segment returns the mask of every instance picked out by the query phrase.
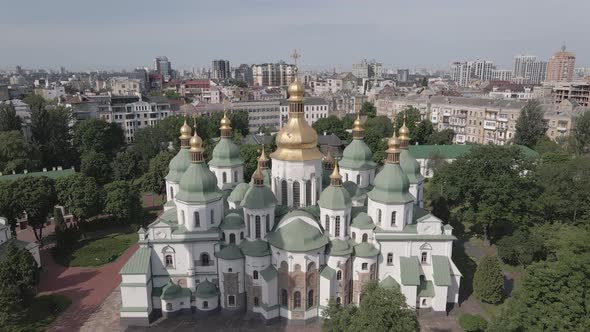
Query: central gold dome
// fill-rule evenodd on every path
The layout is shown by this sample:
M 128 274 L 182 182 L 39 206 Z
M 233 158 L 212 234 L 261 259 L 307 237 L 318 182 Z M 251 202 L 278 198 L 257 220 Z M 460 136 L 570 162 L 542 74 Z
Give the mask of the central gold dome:
M 289 85 L 287 90 L 289 98 L 287 99 L 290 101 L 295 101 L 302 102 L 304 97 L 305 92 L 305 88 L 303 84 L 298 80 L 297 76 L 296 76 L 293 82 Z

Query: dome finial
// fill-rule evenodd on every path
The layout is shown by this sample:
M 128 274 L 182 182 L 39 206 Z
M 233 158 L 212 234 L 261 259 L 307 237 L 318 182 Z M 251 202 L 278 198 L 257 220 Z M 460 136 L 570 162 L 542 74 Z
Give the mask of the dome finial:
M 225 107 L 227 100 L 227 98 L 224 102 L 224 111 L 223 116 L 220 122 L 220 131 L 221 137 L 230 137 L 232 129 L 230 120 L 227 116 L 227 110 Z
M 403 150 L 404 149 L 408 147 L 408 143 L 410 139 L 409 134 L 410 136 L 410 132 L 407 126 L 406 127 L 407 110 L 405 110 L 403 116 L 403 122 L 402 126 L 399 130 L 399 136 L 400 146 Z
M 261 166 L 260 157 L 258 162 L 257 167 L 252 177 L 255 186 L 263 186 L 264 184 L 264 174 L 262 173 Z
M 267 156 L 266 157 L 265 146 L 266 145 L 262 144 L 260 157 L 259 155 L 258 160 L 258 167 L 262 169 L 267 169 L 268 167 L 268 162 L 269 160 Z
M 363 139 L 364 137 L 364 130 L 361 125 L 360 112 L 360 110 L 357 114 L 357 118 L 354 120 L 353 125 L 352 131 L 353 135 L 353 139 Z
M 187 124 L 186 118 L 185 117 L 184 123 L 181 127 L 180 130 L 180 134 L 179 138 L 181 143 L 181 147 L 184 148 L 188 148 L 188 142 L 191 137 L 191 133 L 192 131 L 191 127 Z
M 396 135 L 395 128 L 392 136 L 388 141 L 388 148 L 386 151 L 387 156 L 386 161 L 388 163 L 399 163 L 400 159 L 400 141 Z
M 190 139 L 189 143 L 190 147 L 189 151 L 191 159 L 191 162 L 196 163 L 204 162 L 203 161 L 203 154 L 204 150 L 202 146 L 202 139 L 198 136 L 197 131 L 196 118 L 196 114 L 194 117 L 194 128 L 195 126 L 194 134 Z
M 295 48 L 294 53 L 290 57 L 294 59 L 295 65 L 295 76 L 293 81 L 289 84 L 288 89 L 288 96 L 289 96 L 288 100 L 291 102 L 303 103 L 303 97 L 304 99 L 305 89 L 304 85 L 299 82 L 298 77 L 298 68 L 297 61 L 301 56 Z M 301 113 L 304 111 L 301 109 Z M 289 111 L 293 112 L 293 110 Z
M 339 171 L 338 161 L 336 159 L 334 169 L 331 175 L 330 176 L 330 185 L 333 186 L 342 186 L 342 177 Z

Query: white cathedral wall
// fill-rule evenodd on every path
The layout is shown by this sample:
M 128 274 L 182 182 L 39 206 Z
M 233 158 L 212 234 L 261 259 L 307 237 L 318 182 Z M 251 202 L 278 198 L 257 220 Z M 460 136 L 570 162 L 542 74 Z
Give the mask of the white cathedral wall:
M 399 284 L 401 279 L 400 272 L 400 256 L 409 256 L 409 250 L 410 242 L 404 241 L 380 241 L 381 253 L 379 261 L 379 275 L 380 281 L 384 279 L 388 276 L 392 276 Z M 389 253 L 393 253 L 393 265 L 387 265 L 387 256 Z
M 179 190 L 179 184 L 178 182 L 174 182 L 167 180 L 166 181 L 166 189 L 167 201 L 173 200 L 176 196 Z
M 420 182 L 416 184 L 410 184 L 409 191 L 411 195 L 415 197 L 414 202 L 420 206 L 421 207 L 423 207 L 423 184 L 424 183 Z
M 320 308 L 325 307 L 327 307 L 329 302 L 330 298 L 335 298 L 335 281 L 322 277 L 320 277 L 320 281 L 319 283 L 320 287 L 319 294 L 319 304 Z
M 262 278 L 262 297 L 261 301 L 265 303 L 270 307 L 278 305 L 278 276 L 273 279 L 267 282 Z M 278 317 L 279 313 L 279 308 L 275 308 L 267 311 L 263 310 L 258 311 L 267 319 L 270 319 L 276 317 Z
M 146 311 L 150 312 L 152 308 L 151 303 L 151 291 L 152 285 L 150 281 L 146 286 L 142 286 L 136 287 L 124 286 L 120 287 L 122 303 L 122 307 L 129 308 L 137 307 L 140 308 L 147 308 Z
M 447 295 L 448 287 L 446 286 L 437 286 L 433 281 L 435 295 L 431 302 L 433 310 L 438 311 L 445 311 L 446 309 L 447 299 Z
M 245 238 L 248 238 L 250 240 L 255 240 L 255 227 L 256 215 L 260 216 L 261 228 L 261 235 L 260 239 L 264 239 L 266 235 L 266 215 L 269 215 L 270 227 L 272 231 L 274 224 L 275 210 L 274 206 L 266 209 L 248 209 L 244 208 L 244 222 L 246 227 L 245 230 Z M 248 227 L 250 227 L 250 233 L 248 233 Z M 251 217 L 248 220 L 248 214 Z
M 277 269 L 279 269 L 282 261 L 286 261 L 288 264 L 288 271 L 291 272 L 295 271 L 295 265 L 300 265 L 302 272 L 307 272 L 307 267 L 309 263 L 314 262 L 315 264 L 315 268 L 318 269 L 324 262 L 324 249 L 322 248 L 317 249 L 305 252 L 291 252 L 280 249 L 271 245 L 272 257 L 273 263 Z
M 340 170 L 341 175 L 344 182 L 349 181 L 356 183 L 359 188 L 365 188 L 370 185 L 374 183 L 375 173 L 375 169 L 364 169 L 358 170 L 341 167 Z M 357 175 L 360 175 L 359 181 L 357 181 Z
M 451 278 L 451 286 L 449 286 L 447 296 L 447 302 L 452 303 L 458 303 L 459 292 L 460 284 L 460 280 L 461 276 L 457 275 L 452 275 Z
M 404 226 L 411 223 L 413 214 L 413 201 L 405 204 L 399 204 L 391 205 L 382 203 L 368 199 L 367 209 L 367 213 L 372 219 L 375 224 L 384 230 L 389 231 L 402 231 Z M 395 211 L 395 225 L 391 226 L 392 214 Z M 381 222 L 379 222 L 379 210 L 381 210 Z
M 348 228 L 350 224 L 351 212 L 350 208 L 342 210 L 335 210 L 320 208 L 320 222 L 322 227 L 326 228 L 325 219 L 326 215 L 329 216 L 330 220 L 329 230 L 326 230 L 329 234 L 330 239 L 337 239 L 344 240 L 348 238 L 349 230 Z M 339 236 L 336 236 L 336 217 L 340 217 L 340 229 Z
M 218 227 L 223 216 L 223 202 L 221 198 L 219 200 L 206 203 L 207 204 L 191 204 L 176 200 L 178 220 L 179 224 L 184 224 L 188 231 L 203 231 L 213 227 Z M 195 212 L 199 213 L 200 226 L 195 228 Z M 184 217 L 182 216 L 184 211 Z M 211 222 L 213 218 L 213 224 Z
M 417 303 L 417 286 L 410 286 L 400 285 L 401 290 L 402 294 L 406 297 L 406 301 L 409 306 L 413 308 L 415 308 Z
M 225 183 L 238 183 L 244 182 L 243 174 L 244 174 L 242 165 L 228 167 L 224 167 L 216 166 L 209 165 L 209 169 L 214 173 L 217 179 L 217 185 L 220 190 Z M 224 171 L 226 174 L 226 182 L 223 182 L 223 175 Z M 237 172 L 237 179 L 238 180 L 234 181 L 234 172 Z
M 452 240 L 447 240 L 443 241 L 414 241 L 410 242 L 410 250 L 407 256 L 416 256 L 420 261 L 422 252 L 426 252 L 428 264 L 431 264 L 432 260 L 432 255 L 446 256 L 451 260 Z
M 186 276 L 186 272 L 188 268 L 188 252 L 186 248 L 183 244 L 171 243 L 153 243 L 151 259 L 152 274 L 157 276 L 169 274 L 172 276 L 177 276 L 181 275 Z M 165 265 L 165 258 L 166 254 L 172 254 L 174 263 L 172 267 L 166 268 Z
M 258 279 L 253 279 L 253 285 L 257 286 L 262 285 L 263 281 L 262 277 L 260 272 L 265 269 L 270 265 L 270 256 L 257 257 L 245 256 L 245 273 L 250 276 L 254 276 L 253 275 L 254 270 L 258 271 L 259 275 Z
M 321 160 L 293 161 L 273 160 L 271 172 L 272 176 L 272 188 L 279 203 L 282 201 L 282 191 L 281 180 L 287 180 L 288 202 L 288 206 L 293 206 L 293 182 L 300 182 L 300 205 L 305 207 L 306 199 L 306 181 L 311 179 L 311 205 L 316 205 L 321 189 L 322 167 Z

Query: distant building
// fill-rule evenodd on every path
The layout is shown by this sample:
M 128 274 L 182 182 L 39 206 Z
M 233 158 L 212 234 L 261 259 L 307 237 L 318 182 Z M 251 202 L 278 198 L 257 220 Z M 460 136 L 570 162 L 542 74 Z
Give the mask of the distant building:
M 533 55 L 518 55 L 515 57 L 514 68 L 512 74 L 512 79 L 515 83 L 524 84 L 539 84 L 546 79 L 547 69 L 547 62 L 537 59 L 537 57 Z
M 512 78 L 512 74 L 513 74 L 511 70 L 503 69 L 495 69 L 493 70 L 492 71 L 492 78 L 493 80 L 506 81 L 510 81 Z
M 320 79 L 312 81 L 310 83 L 311 90 L 317 95 L 328 93 L 334 93 L 340 91 L 343 87 L 343 83 L 342 79 L 327 78 L 329 79 Z
M 14 243 L 19 250 L 24 250 L 28 251 L 32 255 L 36 262 L 38 267 L 41 267 L 39 244 L 34 242 L 29 242 L 16 239 L 12 239 L 12 233 L 10 229 L 10 225 L 7 219 L 3 217 L 0 217 L 0 263 L 4 261 L 6 253 L 6 247 L 10 241 L 14 241 Z
M 253 85 L 253 74 L 252 69 L 249 65 L 245 64 L 241 64 L 235 71 L 235 78 L 242 81 L 246 82 L 249 86 Z
M 171 78 L 172 74 L 172 70 L 171 63 L 166 56 L 159 56 L 154 59 L 154 70 L 159 74 L 163 76 L 166 81 L 167 81 Z
M 222 81 L 231 78 L 230 63 L 228 60 L 224 60 L 221 59 L 217 60 L 213 60 L 212 65 L 212 79 L 220 80 Z
M 317 121 L 322 118 L 327 118 L 329 115 L 330 109 L 328 101 L 322 98 L 313 97 L 309 97 L 304 99 L 304 109 L 305 119 L 307 123 L 311 126 Z M 285 125 L 288 118 L 289 109 L 287 100 L 283 100 L 281 103 L 280 112 L 281 116 L 280 127 L 281 128 Z
M 280 86 L 285 86 L 291 83 L 294 79 L 296 75 L 296 69 L 295 65 L 282 62 L 277 63 L 269 63 L 252 65 L 253 85 L 265 87 L 269 86 L 273 87 Z
M 566 99 L 555 105 L 545 105 L 544 120 L 546 128 L 546 135 L 553 140 L 560 140 L 573 133 L 573 132 L 577 118 L 586 112 L 590 111 L 589 107 L 580 105 L 575 101 L 571 101 Z
M 119 96 L 127 96 L 138 95 L 142 93 L 145 89 L 143 84 L 140 79 L 135 79 L 127 77 L 112 77 L 107 81 L 107 85 L 112 93 Z
M 405 82 L 409 81 L 409 69 L 400 69 L 398 70 L 397 71 L 397 80 L 400 82 Z
M 0 85 L 0 101 L 5 101 L 10 99 L 10 97 L 9 90 L 7 85 Z
M 358 78 L 378 78 L 378 79 L 382 78 L 382 64 L 373 59 L 374 60 L 368 61 L 367 59 L 363 59 L 360 63 L 356 63 L 351 67 L 353 67 L 352 74 Z
M 468 86 L 472 80 L 488 81 L 493 79 L 492 73 L 495 68 L 493 62 L 484 60 L 477 60 L 473 61 L 461 62 L 456 62 L 452 63 L 450 68 L 451 80 L 455 82 L 460 86 Z
M 586 107 L 590 107 L 590 82 L 584 81 L 567 82 L 563 82 L 547 81 L 544 86 L 552 89 L 552 93 L 553 99 L 554 104 L 560 104 L 564 100 L 569 100 L 576 103 L 581 106 Z
M 547 67 L 547 74 L 546 81 L 572 81 L 574 72 L 575 64 L 576 59 L 574 54 L 566 51 L 565 45 L 561 47 L 561 51 L 556 53 L 551 56 L 548 62 Z
M 49 101 L 55 100 L 58 98 L 65 96 L 65 87 L 61 85 L 55 83 L 51 83 L 53 84 L 50 84 L 46 87 L 41 87 L 35 88 L 35 94 L 41 96 L 45 99 Z

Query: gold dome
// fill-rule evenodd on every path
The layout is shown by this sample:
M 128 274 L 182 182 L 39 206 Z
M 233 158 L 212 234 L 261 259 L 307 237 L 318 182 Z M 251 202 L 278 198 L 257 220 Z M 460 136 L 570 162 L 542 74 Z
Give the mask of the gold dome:
M 409 137 L 410 132 L 407 126 L 406 125 L 406 115 L 404 112 L 404 119 L 402 127 L 399 130 L 399 137 L 400 141 L 409 141 L 410 138 Z
M 388 141 L 388 147 L 391 148 L 399 148 L 400 144 L 400 142 L 397 136 L 396 135 L 395 130 L 392 136 Z
M 330 184 L 333 186 L 341 186 L 342 184 L 342 177 L 339 171 L 339 166 L 337 161 L 336 161 L 334 169 L 332 173 L 329 178 L 330 178 Z
M 195 129 L 195 132 L 194 134 L 190 139 L 189 143 L 190 147 L 190 151 L 203 151 L 202 144 L 202 139 L 200 138 Z
M 184 124 L 181 126 L 180 131 L 180 138 L 183 139 L 187 139 L 191 137 L 192 128 L 191 130 L 191 128 L 187 123 L 185 118 Z
M 317 147 L 318 141 L 318 136 L 315 130 L 309 126 L 303 116 L 294 115 L 290 115 L 287 124 L 277 133 L 276 138 L 277 150 L 271 154 L 271 158 L 281 160 L 301 161 L 302 160 L 321 160 L 323 156 Z
M 268 161 L 268 157 L 266 155 L 264 144 L 262 144 L 261 154 L 259 158 L 258 157 L 258 161 L 262 162 L 266 162 Z
M 288 99 L 289 101 L 298 102 L 302 102 L 304 98 L 305 93 L 305 89 L 304 85 L 300 82 L 299 81 L 297 77 L 297 73 L 294 75 L 296 75 L 294 81 L 290 83 L 287 90 L 289 98 Z
M 231 122 L 229 118 L 227 116 L 227 112 L 224 112 L 224 115 L 220 122 L 220 128 L 221 130 L 226 129 L 232 129 L 231 126 Z

